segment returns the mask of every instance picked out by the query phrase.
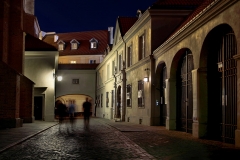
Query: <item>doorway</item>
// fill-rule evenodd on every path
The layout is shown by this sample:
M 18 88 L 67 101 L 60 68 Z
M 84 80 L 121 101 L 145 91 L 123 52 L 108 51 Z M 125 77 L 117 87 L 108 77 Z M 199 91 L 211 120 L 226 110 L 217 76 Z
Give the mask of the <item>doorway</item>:
M 186 49 L 183 56 L 179 64 L 177 75 L 178 79 L 177 84 L 177 98 L 178 102 L 177 115 L 177 129 L 188 133 L 192 133 L 193 113 L 193 99 L 192 80 L 193 60 L 193 56 L 190 50 Z
M 34 96 L 34 114 L 35 120 L 43 120 L 42 114 L 43 115 L 42 113 L 43 107 L 43 96 Z
M 162 71 L 160 73 L 160 91 L 159 89 L 160 93 L 160 125 L 162 126 L 166 126 L 167 110 L 165 109 L 167 109 L 165 100 L 166 88 L 166 82 L 167 74 L 166 67 L 165 65 L 162 69 Z

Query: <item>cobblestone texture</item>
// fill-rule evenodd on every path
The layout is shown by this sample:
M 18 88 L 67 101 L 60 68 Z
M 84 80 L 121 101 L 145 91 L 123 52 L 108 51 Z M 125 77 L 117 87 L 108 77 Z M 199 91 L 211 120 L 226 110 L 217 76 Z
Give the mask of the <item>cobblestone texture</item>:
M 120 132 L 113 128 L 103 123 L 100 123 L 95 120 L 91 120 L 90 130 L 83 130 L 83 120 L 78 120 L 73 127 L 68 123 L 63 124 L 59 126 L 55 126 L 40 134 L 0 154 L 0 160 L 20 159 L 29 160 L 47 159 L 56 160 L 61 159 L 74 160 L 78 159 L 85 160 L 96 160 L 101 159 L 108 160 L 112 159 L 116 160 L 147 159 L 155 159 L 147 153 L 137 145 L 135 144 Z
M 37 135 L 26 141 L 7 150 L 0 154 L 0 160 L 13 160 L 17 159 L 30 160 L 47 159 L 56 160 L 60 159 L 65 160 L 150 160 L 152 159 L 167 160 L 225 160 L 240 159 L 240 149 L 233 146 L 234 145 L 213 141 L 194 138 L 189 134 L 183 132 L 173 131 L 167 131 L 164 127 L 156 126 L 158 127 L 151 126 L 151 127 L 140 125 L 130 125 L 127 127 L 141 127 L 145 130 L 139 131 L 133 131 L 136 129 L 124 129 L 130 131 L 126 132 L 121 132 L 113 127 L 111 127 L 114 122 L 110 122 L 102 119 L 91 119 L 90 130 L 84 130 L 83 125 L 83 119 L 78 119 L 73 127 L 68 123 L 62 124 L 61 126 L 57 125 Z M 127 125 L 129 123 L 123 123 Z
M 125 136 L 129 137 L 130 139 L 149 153 L 157 159 L 170 160 L 168 159 L 175 160 L 231 160 L 236 159 L 236 160 L 240 159 L 240 149 L 231 144 L 222 143 L 222 142 L 193 138 L 190 134 L 182 132 L 174 131 L 169 131 L 164 129 L 162 130 L 156 130 L 150 129 L 145 132 L 123 132 Z

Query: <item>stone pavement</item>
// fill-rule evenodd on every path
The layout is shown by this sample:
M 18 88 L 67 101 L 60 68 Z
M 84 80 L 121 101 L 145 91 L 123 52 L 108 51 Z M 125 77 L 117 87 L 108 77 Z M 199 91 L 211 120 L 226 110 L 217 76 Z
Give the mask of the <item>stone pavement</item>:
M 15 128 L 9 128 L 0 130 L 0 153 L 7 149 L 11 148 L 11 147 L 20 143 L 42 132 L 48 129 L 53 126 L 58 124 L 58 121 L 54 122 L 38 121 L 37 120 L 33 122 L 35 123 L 25 123 L 24 122 L 23 127 Z
M 166 130 L 164 127 L 158 126 L 147 126 L 129 123 L 127 122 L 114 122 L 110 120 L 99 118 L 92 118 L 91 121 L 90 130 L 83 130 L 83 119 L 78 119 L 73 127 L 73 129 L 69 123 L 62 124 L 61 126 L 57 125 L 57 122 L 45 122 L 37 121 L 32 124 L 24 124 L 22 128 L 17 128 L 4 130 L 0 130 L 0 160 L 3 159 L 121 159 L 162 159 L 166 160 L 171 159 L 175 160 L 201 159 L 199 160 L 212 159 L 224 160 L 227 159 L 240 159 L 240 149 L 231 144 L 227 144 L 215 141 L 194 138 L 189 134 L 182 132 Z M 21 141 L 26 141 L 22 143 Z

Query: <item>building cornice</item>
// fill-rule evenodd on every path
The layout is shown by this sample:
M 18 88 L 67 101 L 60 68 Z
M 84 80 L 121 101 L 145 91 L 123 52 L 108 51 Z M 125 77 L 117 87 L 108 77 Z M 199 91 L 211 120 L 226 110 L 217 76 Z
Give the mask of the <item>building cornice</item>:
M 124 70 L 127 72 L 129 72 L 138 68 L 141 66 L 142 66 L 147 63 L 150 62 L 151 58 L 150 60 L 150 56 L 146 57 L 138 62 L 134 64 L 126 69 Z
M 179 43 L 188 36 L 190 35 L 197 30 L 207 23 L 210 20 L 217 16 L 222 12 L 238 1 L 239 0 L 225 0 L 223 1 L 219 0 L 215 0 L 198 14 L 191 20 L 185 25 L 180 29 L 173 35 L 161 45 L 153 52 L 154 56 L 154 58 L 158 58 L 159 57 L 166 52 Z

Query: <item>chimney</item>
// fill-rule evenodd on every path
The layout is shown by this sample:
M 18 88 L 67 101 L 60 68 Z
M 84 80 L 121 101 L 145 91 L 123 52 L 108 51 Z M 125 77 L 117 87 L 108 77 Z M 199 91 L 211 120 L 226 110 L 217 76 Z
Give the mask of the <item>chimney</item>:
M 108 27 L 109 37 L 109 44 L 113 44 L 113 28 L 115 27 Z
M 34 8 L 35 4 L 34 0 L 24 0 L 23 5 L 25 6 L 23 7 L 25 12 L 29 14 L 34 15 Z
M 54 35 L 54 42 L 57 42 L 58 38 L 58 35 Z

